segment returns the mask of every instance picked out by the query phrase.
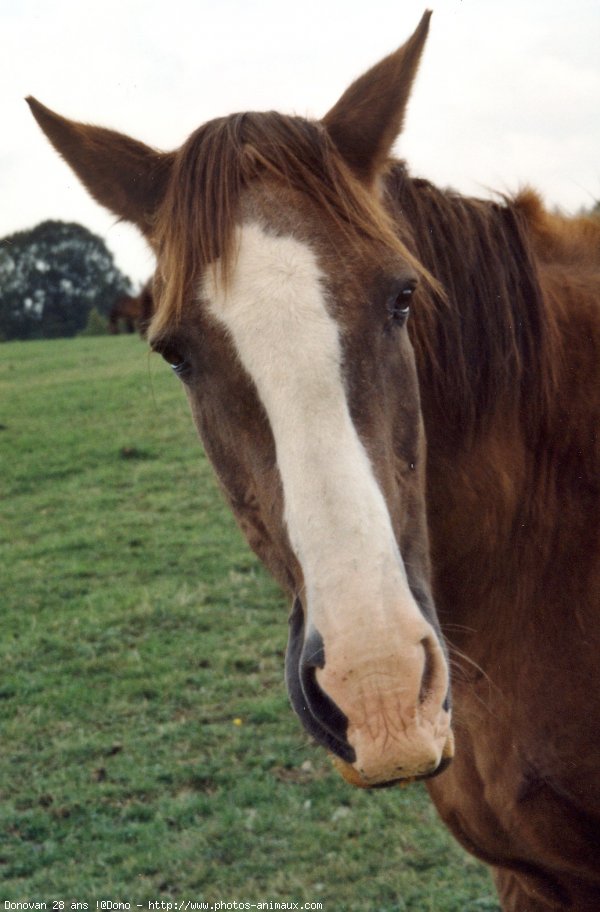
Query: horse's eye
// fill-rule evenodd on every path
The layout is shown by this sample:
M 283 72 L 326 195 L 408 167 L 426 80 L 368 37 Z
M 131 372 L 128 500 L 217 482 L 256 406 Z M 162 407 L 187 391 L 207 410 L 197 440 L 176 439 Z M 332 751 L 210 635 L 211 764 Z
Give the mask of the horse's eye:
M 176 361 L 168 360 L 169 365 L 175 374 L 182 379 L 184 378 L 188 371 L 188 362 L 184 360 L 180 361 Z
M 181 353 L 177 348 L 167 343 L 164 344 L 158 343 L 154 345 L 154 351 L 160 354 L 173 371 L 180 379 L 185 380 L 189 372 L 190 367 L 189 362 Z
M 410 311 L 410 305 L 417 283 L 415 279 L 410 279 L 402 284 L 399 290 L 397 290 L 388 302 L 388 310 L 390 319 L 395 325 L 404 326 L 408 318 Z

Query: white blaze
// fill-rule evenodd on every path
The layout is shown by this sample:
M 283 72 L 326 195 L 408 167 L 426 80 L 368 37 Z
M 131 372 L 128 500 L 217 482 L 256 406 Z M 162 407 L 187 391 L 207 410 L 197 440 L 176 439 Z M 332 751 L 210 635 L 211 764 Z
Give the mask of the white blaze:
M 228 330 L 244 367 L 253 380 L 271 424 L 284 491 L 285 516 L 291 543 L 304 571 L 309 616 L 323 635 L 336 618 L 310 617 L 315 609 L 326 614 L 342 602 L 348 610 L 351 603 L 367 612 L 363 622 L 373 624 L 383 596 L 400 587 L 412 603 L 384 498 L 374 477 L 371 463 L 351 420 L 343 384 L 339 327 L 326 309 L 324 285 L 316 258 L 308 245 L 290 237 L 274 237 L 254 223 L 239 228 L 239 251 L 231 281 L 225 291 L 208 276 L 201 291 L 213 316 Z
M 292 238 L 271 236 L 255 223 L 239 228 L 239 252 L 229 284 L 224 289 L 208 274 L 200 293 L 212 316 L 228 330 L 243 366 L 253 380 L 271 425 L 284 494 L 285 519 L 292 546 L 304 572 L 306 629 L 317 628 L 325 645 L 325 667 L 317 671 L 317 681 L 348 718 L 347 738 L 357 753 L 355 767 L 364 781 L 374 783 L 428 771 L 440 761 L 449 733 L 449 715 L 439 709 L 447 691 L 447 671 L 438 641 L 411 594 L 386 505 L 370 461 L 351 420 L 343 380 L 340 329 L 326 308 L 324 280 L 311 247 Z M 420 691 L 425 665 L 424 642 L 439 671 L 428 699 Z

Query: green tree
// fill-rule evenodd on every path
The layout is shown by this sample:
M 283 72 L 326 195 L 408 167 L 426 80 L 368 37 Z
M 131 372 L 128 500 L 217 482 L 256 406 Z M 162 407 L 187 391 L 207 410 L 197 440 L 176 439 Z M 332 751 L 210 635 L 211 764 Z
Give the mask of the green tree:
M 119 271 L 103 240 L 79 224 L 47 220 L 30 230 L 15 233 L 0 241 L 0 338 L 7 340 L 74 336 L 86 327 L 90 311 L 95 307 L 100 315 L 106 315 L 119 297 L 132 291 L 131 281 Z

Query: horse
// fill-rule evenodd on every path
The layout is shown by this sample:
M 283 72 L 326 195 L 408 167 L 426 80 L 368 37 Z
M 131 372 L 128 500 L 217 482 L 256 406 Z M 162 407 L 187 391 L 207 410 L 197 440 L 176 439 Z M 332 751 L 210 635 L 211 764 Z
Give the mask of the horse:
M 124 324 L 125 332 L 132 334 L 137 330 L 144 339 L 154 311 L 151 285 L 153 281 L 149 280 L 142 288 L 138 296 L 124 296 L 118 299 L 109 312 L 108 329 L 110 334 L 115 335 L 120 333 L 122 324 Z
M 30 97 L 31 110 L 41 128 L 97 201 L 141 230 L 158 258 L 149 341 L 182 381 L 201 440 L 245 538 L 292 600 L 284 674 L 292 705 L 306 731 L 332 754 L 342 775 L 356 787 L 373 788 L 423 778 L 441 818 L 466 849 L 491 866 L 504 912 L 600 909 L 600 616 L 598 431 L 600 414 L 600 226 L 592 220 L 550 214 L 532 190 L 488 200 L 469 198 L 410 176 L 406 164 L 391 157 L 427 37 L 430 15 L 427 11 L 409 40 L 356 80 L 320 121 L 255 111 L 206 122 L 175 152 L 160 152 L 122 134 L 63 118 Z

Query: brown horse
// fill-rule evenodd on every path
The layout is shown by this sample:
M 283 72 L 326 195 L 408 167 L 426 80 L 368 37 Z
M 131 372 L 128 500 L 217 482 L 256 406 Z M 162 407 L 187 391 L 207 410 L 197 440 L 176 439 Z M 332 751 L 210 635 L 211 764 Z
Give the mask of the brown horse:
M 237 115 L 207 123 L 175 153 L 159 153 L 123 135 L 70 121 L 29 100 L 40 126 L 98 201 L 142 230 L 157 252 L 156 308 L 149 339 L 182 379 L 200 435 L 247 541 L 293 598 L 286 672 L 291 701 L 306 729 L 335 755 L 346 779 L 365 787 L 441 773 L 427 783 L 440 814 L 464 847 L 493 866 L 504 910 L 600 910 L 600 624 L 598 431 L 600 404 L 600 229 L 596 223 L 548 215 L 532 192 L 501 203 L 467 199 L 410 177 L 403 164 L 387 157 L 399 130 L 430 22 L 426 13 L 411 40 L 355 82 L 319 123 L 272 113 Z M 450 730 L 449 655 L 452 666 L 456 755 Z
M 118 299 L 110 311 L 108 321 L 109 334 L 119 334 L 123 323 L 126 332 L 131 334 L 138 331 L 142 337 L 145 337 L 153 315 L 154 309 L 152 293 L 152 282 L 148 281 L 137 296 L 124 296 Z

